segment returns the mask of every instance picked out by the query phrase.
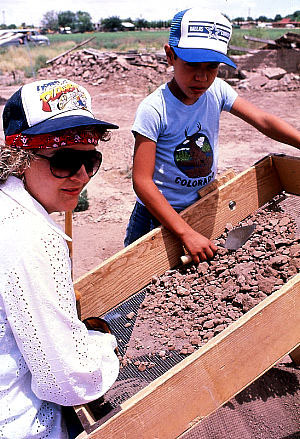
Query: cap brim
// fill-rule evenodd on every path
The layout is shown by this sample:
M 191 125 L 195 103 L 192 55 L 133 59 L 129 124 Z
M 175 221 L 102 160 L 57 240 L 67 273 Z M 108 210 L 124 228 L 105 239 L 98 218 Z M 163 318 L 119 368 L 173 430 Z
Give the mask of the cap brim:
M 187 62 L 215 62 L 224 63 L 234 68 L 237 67 L 231 59 L 225 55 L 219 52 L 208 49 L 184 48 L 180 48 L 172 46 L 174 51 L 178 57 Z
M 74 128 L 82 126 L 92 126 L 97 127 L 100 129 L 116 129 L 120 128 L 117 125 L 85 116 L 77 115 L 68 116 L 60 117 L 55 118 L 46 120 L 27 129 L 21 132 L 24 134 L 32 135 L 43 134 L 59 131 L 67 129 Z

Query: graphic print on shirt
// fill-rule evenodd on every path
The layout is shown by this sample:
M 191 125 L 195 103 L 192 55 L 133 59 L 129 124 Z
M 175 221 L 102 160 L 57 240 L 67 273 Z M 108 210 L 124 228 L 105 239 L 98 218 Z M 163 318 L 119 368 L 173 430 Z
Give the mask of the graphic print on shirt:
M 190 178 L 206 177 L 211 173 L 213 162 L 213 151 L 208 138 L 205 134 L 201 133 L 201 124 L 197 123 L 198 131 L 188 136 L 188 129 L 185 129 L 185 140 L 175 148 L 174 155 L 175 164 L 184 174 Z

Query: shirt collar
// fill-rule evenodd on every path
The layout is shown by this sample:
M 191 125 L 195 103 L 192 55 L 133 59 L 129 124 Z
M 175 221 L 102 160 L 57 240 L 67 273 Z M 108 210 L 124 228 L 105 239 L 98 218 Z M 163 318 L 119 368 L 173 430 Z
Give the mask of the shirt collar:
M 68 241 L 72 241 L 72 239 L 62 231 L 62 229 L 56 224 L 42 205 L 35 199 L 31 196 L 25 188 L 23 183 L 20 179 L 16 177 L 10 176 L 4 184 L 0 186 L 0 190 L 24 208 L 34 215 L 38 217 L 49 225 L 49 227 L 61 236 Z

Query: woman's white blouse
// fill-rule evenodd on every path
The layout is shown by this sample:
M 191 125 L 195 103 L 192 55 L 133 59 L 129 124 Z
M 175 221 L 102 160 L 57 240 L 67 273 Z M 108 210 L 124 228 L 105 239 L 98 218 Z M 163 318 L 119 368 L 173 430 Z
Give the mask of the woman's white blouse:
M 61 418 L 60 405 L 70 406 L 88 402 L 98 398 L 106 392 L 116 379 L 119 371 L 119 363 L 114 351 L 117 342 L 112 335 L 88 331 L 77 316 L 68 248 L 66 242 L 67 237 L 38 202 L 26 191 L 21 180 L 11 176 L 6 183 L 0 185 L 0 439 L 39 439 L 44 438 L 53 439 L 68 438 L 64 424 Z

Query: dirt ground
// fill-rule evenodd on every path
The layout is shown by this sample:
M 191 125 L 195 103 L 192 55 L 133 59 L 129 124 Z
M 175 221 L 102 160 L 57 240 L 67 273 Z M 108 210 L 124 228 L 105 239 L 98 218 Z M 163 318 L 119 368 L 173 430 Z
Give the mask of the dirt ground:
M 120 81 L 118 87 L 83 85 L 87 87 L 92 97 L 95 117 L 118 124 L 120 129 L 112 132 L 111 141 L 99 145 L 103 155 L 103 163 L 100 171 L 92 180 L 87 187 L 90 207 L 88 211 L 73 214 L 73 265 L 74 279 L 80 277 L 123 248 L 123 241 L 126 227 L 135 199 L 131 182 L 131 170 L 133 146 L 133 138 L 130 130 L 138 103 L 156 87 L 151 86 L 138 88 L 130 87 Z M 199 438 L 217 439 L 226 437 L 235 439 L 243 437 L 269 439 L 289 438 L 295 439 L 300 437 L 300 433 L 293 428 L 285 425 L 286 421 L 280 426 L 280 435 L 274 425 L 274 432 L 270 433 L 270 429 L 262 429 L 258 437 L 256 428 L 253 434 L 244 429 L 240 432 L 236 430 L 238 424 L 265 423 L 265 410 L 279 417 L 283 407 L 279 405 L 289 403 L 294 407 L 291 413 L 293 427 L 297 423 L 295 417 L 299 384 L 298 379 L 294 373 L 295 369 L 290 367 L 289 358 L 283 362 L 288 383 L 274 383 L 275 369 L 262 379 L 267 380 L 265 388 L 266 398 L 252 386 L 238 397 L 230 402 L 202 423 L 199 428 L 184 437 L 188 439 Z M 232 167 L 238 173 L 270 153 L 282 153 L 300 157 L 300 151 L 296 149 L 269 139 L 242 121 L 227 113 L 222 113 L 220 128 L 219 174 Z M 290 91 L 268 92 L 252 90 L 238 93 L 258 106 L 281 117 L 292 125 L 300 129 L 299 90 Z M 1 114 L 6 100 L 18 89 L 20 85 L 0 85 L 0 108 Z M 64 222 L 64 214 L 53 214 L 54 218 L 63 226 Z M 278 391 L 280 396 L 287 395 L 291 400 L 273 399 Z M 258 400 L 255 408 L 249 403 L 254 400 Z M 260 380 L 254 386 L 262 386 Z M 292 391 L 287 387 L 292 385 Z M 242 406 L 243 410 L 236 410 Z
M 119 124 L 119 130 L 112 131 L 111 140 L 99 146 L 103 154 L 103 163 L 100 171 L 87 186 L 88 196 L 90 206 L 88 211 L 73 214 L 73 264 L 74 279 L 80 277 L 123 248 L 123 241 L 127 223 L 135 200 L 131 182 L 131 172 L 133 145 L 133 137 L 130 131 L 136 109 L 141 100 L 156 87 L 152 84 L 136 89 L 120 82 L 119 86 L 110 87 L 109 85 L 93 86 L 82 83 L 91 93 L 95 116 L 107 121 Z M 244 122 L 228 113 L 223 112 L 220 125 L 219 174 L 232 167 L 237 172 L 244 170 L 269 153 L 281 153 L 300 156 L 300 151 L 294 148 L 274 141 L 266 137 Z M 248 99 L 256 105 L 282 118 L 299 129 L 300 112 L 299 103 L 300 90 L 289 91 L 267 92 L 252 90 L 239 92 L 240 95 Z M 18 89 L 19 85 L 6 86 L 0 85 L 0 109 L 1 113 L 6 100 Z M 64 214 L 53 214 L 55 218 L 62 226 L 64 222 Z

